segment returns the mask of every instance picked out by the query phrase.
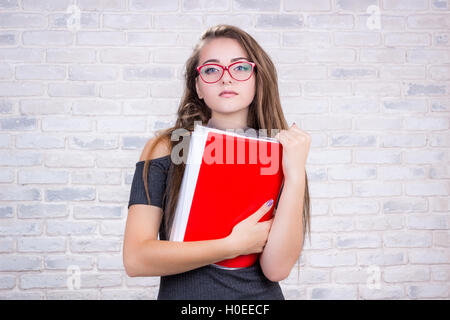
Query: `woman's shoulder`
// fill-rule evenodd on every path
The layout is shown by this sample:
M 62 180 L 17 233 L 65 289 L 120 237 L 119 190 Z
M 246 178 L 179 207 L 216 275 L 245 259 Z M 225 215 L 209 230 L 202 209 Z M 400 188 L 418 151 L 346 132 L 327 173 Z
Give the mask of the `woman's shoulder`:
M 171 152 L 170 142 L 169 142 L 168 138 L 161 138 L 157 143 L 157 137 L 153 137 L 148 140 L 142 152 L 140 157 L 139 162 L 143 162 L 147 160 L 165 159 L 169 157 Z

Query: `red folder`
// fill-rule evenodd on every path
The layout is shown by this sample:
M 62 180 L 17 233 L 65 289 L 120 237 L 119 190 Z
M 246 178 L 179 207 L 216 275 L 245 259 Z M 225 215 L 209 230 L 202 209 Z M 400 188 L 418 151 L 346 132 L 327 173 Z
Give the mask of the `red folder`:
M 259 221 L 264 221 L 271 218 L 280 194 L 284 177 L 282 170 L 282 145 L 276 139 L 251 137 L 232 133 L 221 130 L 201 127 L 207 134 L 206 140 L 200 149 L 192 148 L 188 152 L 203 151 L 196 181 L 193 192 L 186 224 L 183 228 L 184 234 L 182 241 L 192 241 L 207 240 L 223 238 L 229 235 L 235 225 L 255 212 L 266 202 L 270 199 L 274 200 L 272 207 Z M 221 261 L 215 264 L 225 267 L 232 268 L 248 267 L 254 265 L 260 253 L 255 253 Z M 186 184 L 183 188 L 189 188 Z

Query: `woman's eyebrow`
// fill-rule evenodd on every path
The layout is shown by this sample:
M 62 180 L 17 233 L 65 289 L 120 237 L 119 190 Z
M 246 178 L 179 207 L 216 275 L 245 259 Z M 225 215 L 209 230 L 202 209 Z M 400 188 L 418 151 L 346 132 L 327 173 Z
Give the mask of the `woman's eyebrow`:
M 241 59 L 249 60 L 248 58 L 244 57 L 236 57 L 238 58 L 234 58 L 229 61 L 233 62 Z M 215 59 L 208 59 L 210 60 L 206 60 L 206 61 L 202 63 L 205 64 L 208 62 L 220 62 L 219 60 Z

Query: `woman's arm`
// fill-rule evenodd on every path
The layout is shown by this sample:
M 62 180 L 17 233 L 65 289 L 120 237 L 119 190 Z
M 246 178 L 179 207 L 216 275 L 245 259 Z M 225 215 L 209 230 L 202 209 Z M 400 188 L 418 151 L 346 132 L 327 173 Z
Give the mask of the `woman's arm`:
M 234 257 L 230 252 L 230 248 L 228 245 L 227 238 L 222 239 L 199 241 L 179 242 L 160 240 L 147 240 L 143 242 L 137 252 L 137 258 L 129 275 L 141 277 L 148 276 L 162 276 L 180 273 L 184 272 Z
M 299 181 L 285 180 L 283 188 L 266 245 L 259 259 L 261 267 L 266 277 L 272 281 L 281 281 L 288 277 L 293 266 L 300 255 L 303 245 L 303 236 L 302 213 L 304 197 L 305 182 L 304 178 Z
M 303 245 L 303 212 L 306 177 L 305 166 L 311 141 L 310 135 L 306 132 L 299 129 L 295 123 L 287 130 L 283 130 L 277 134 L 276 138 L 278 138 L 282 144 L 283 148 L 283 157 L 282 164 L 285 181 L 267 243 L 260 257 L 260 263 L 263 271 L 267 278 L 272 281 L 280 281 L 288 277 L 293 266 L 300 255 Z
M 130 277 L 159 276 L 174 274 L 184 272 L 213 263 L 238 256 L 228 238 L 212 240 L 185 242 L 178 242 L 162 240 L 157 239 L 158 231 L 160 226 L 163 213 L 161 208 L 155 206 L 139 205 L 134 205 L 130 207 L 127 219 L 124 238 L 123 255 L 123 260 L 126 272 Z

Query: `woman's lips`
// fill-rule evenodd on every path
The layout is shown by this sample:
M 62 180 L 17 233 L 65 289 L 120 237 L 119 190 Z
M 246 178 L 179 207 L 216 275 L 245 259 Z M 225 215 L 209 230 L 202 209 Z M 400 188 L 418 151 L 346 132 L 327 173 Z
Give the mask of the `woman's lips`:
M 230 98 L 235 96 L 238 94 L 232 93 L 223 93 L 225 94 L 221 94 L 220 97 L 226 98 Z

